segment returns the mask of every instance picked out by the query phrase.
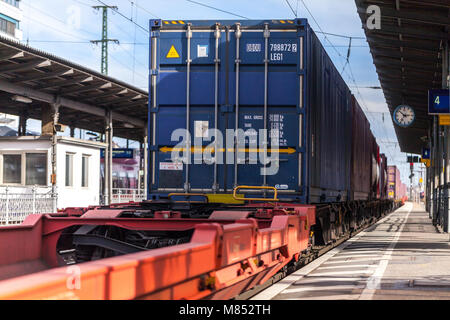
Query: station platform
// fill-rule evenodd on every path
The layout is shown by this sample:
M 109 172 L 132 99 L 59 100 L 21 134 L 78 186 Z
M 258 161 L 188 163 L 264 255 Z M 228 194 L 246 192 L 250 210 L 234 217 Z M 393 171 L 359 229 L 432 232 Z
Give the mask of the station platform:
M 335 248 L 311 263 L 256 295 L 251 300 L 399 300 L 450 299 L 450 249 L 449 234 L 440 233 L 433 225 L 422 204 L 408 202 L 402 207 L 346 242 Z

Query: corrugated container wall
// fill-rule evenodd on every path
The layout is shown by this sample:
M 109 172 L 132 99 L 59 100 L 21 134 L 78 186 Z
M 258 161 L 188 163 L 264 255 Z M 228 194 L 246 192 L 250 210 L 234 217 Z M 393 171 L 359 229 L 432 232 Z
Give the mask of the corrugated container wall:
M 309 34 L 307 62 L 308 82 L 308 97 L 307 104 L 309 108 L 310 120 L 310 164 L 309 171 L 311 175 L 310 182 L 310 202 L 324 202 L 346 200 L 350 189 L 350 176 L 352 130 L 352 111 L 351 94 L 345 82 L 327 54 L 316 35 L 308 26 Z
M 380 187 L 381 199 L 387 199 L 388 189 L 388 174 L 387 169 L 388 167 L 387 162 L 387 158 L 385 154 L 381 154 L 380 159 L 381 157 L 381 170 Z
M 370 135 L 369 141 L 371 141 L 370 145 L 371 149 L 371 180 L 370 178 L 371 184 L 370 199 L 375 199 L 379 198 L 379 194 L 380 172 L 380 164 L 379 151 L 379 147 L 374 136 L 372 132 L 370 132 L 369 137 Z
M 347 199 L 350 189 L 351 126 L 351 98 L 350 91 L 316 36 L 304 18 L 295 20 L 241 21 L 151 21 L 149 128 L 149 198 L 156 198 L 174 192 L 230 193 L 238 185 L 264 186 L 275 186 L 281 195 L 304 202 L 342 201 Z M 250 142 L 260 141 L 259 129 L 270 129 L 269 137 L 277 130 L 280 142 L 279 169 L 275 175 L 260 174 L 265 170 L 261 162 L 251 164 L 248 156 L 237 164 L 235 154 L 234 135 L 228 136 L 227 130 L 255 130 L 258 135 L 248 134 L 244 150 L 251 150 Z M 171 153 L 186 150 L 195 142 L 200 140 L 200 148 L 191 149 L 192 163 L 181 163 L 172 157 Z M 225 163 L 209 164 L 202 159 L 202 150 L 217 148 Z M 225 142 L 216 145 L 209 129 L 217 128 L 222 134 Z M 189 129 L 190 145 L 179 135 L 173 135 L 180 129 Z M 264 145 L 258 144 L 258 152 L 264 151 Z M 196 156 L 200 163 L 193 163 Z
M 368 200 L 371 188 L 371 154 L 372 150 L 371 146 L 372 144 L 371 137 L 370 124 L 365 115 L 358 102 L 354 96 L 352 96 L 353 119 L 352 123 L 352 145 L 351 180 L 352 200 Z

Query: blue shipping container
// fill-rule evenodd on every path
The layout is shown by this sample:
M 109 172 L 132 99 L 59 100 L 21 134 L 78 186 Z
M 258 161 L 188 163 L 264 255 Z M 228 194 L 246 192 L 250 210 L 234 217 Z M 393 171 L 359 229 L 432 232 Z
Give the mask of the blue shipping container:
M 275 186 L 284 197 L 308 203 L 342 201 L 347 199 L 350 189 L 351 126 L 351 96 L 348 88 L 305 19 L 290 20 L 247 21 L 173 21 L 151 20 L 149 114 L 149 198 L 156 198 L 173 192 L 230 193 L 235 186 Z M 275 141 L 279 141 L 279 156 L 268 162 L 264 155 L 274 155 Z M 243 133 L 242 139 L 234 139 L 238 129 Z M 207 154 L 218 156 L 215 164 Z M 269 136 L 265 144 L 264 132 Z

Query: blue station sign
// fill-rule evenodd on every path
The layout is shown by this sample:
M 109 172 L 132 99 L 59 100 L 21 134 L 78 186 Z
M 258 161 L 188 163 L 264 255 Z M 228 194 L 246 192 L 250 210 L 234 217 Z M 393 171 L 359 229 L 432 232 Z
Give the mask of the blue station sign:
M 450 105 L 449 94 L 450 90 L 446 89 L 442 89 L 444 90 L 429 90 L 429 109 L 428 113 L 431 115 L 450 114 Z
M 422 151 L 422 158 L 423 160 L 427 160 L 431 159 L 431 155 L 430 148 L 423 148 Z
M 134 155 L 133 149 L 119 148 L 115 148 L 114 150 L 113 148 L 113 153 L 112 158 L 115 159 L 133 159 Z M 101 158 L 104 159 L 105 155 L 105 149 L 101 149 Z

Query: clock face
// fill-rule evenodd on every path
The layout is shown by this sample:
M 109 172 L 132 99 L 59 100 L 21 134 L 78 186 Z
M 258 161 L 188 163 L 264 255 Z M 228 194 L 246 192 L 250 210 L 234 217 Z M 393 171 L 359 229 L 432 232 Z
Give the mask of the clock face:
M 415 113 L 413 109 L 409 106 L 405 105 L 401 105 L 395 110 L 394 115 L 394 122 L 398 125 L 402 127 L 406 127 L 411 126 L 415 119 Z

